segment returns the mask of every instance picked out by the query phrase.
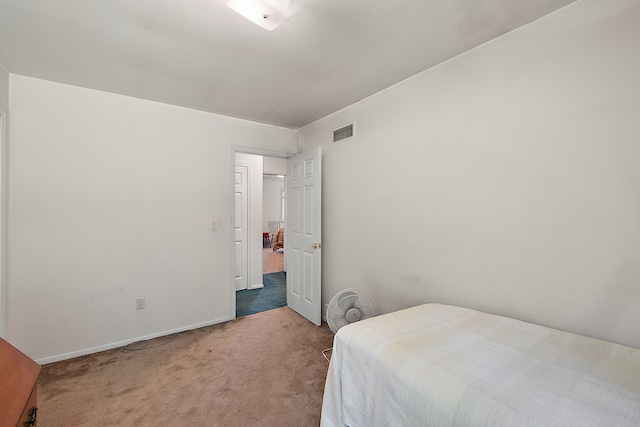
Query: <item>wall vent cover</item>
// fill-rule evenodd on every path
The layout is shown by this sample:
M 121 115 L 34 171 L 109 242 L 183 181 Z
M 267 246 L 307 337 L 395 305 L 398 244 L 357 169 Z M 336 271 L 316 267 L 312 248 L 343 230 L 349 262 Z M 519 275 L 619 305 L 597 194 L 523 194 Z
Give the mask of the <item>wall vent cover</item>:
M 334 143 L 355 137 L 354 128 L 354 122 L 349 124 L 341 127 L 337 129 L 333 130 L 333 141 Z

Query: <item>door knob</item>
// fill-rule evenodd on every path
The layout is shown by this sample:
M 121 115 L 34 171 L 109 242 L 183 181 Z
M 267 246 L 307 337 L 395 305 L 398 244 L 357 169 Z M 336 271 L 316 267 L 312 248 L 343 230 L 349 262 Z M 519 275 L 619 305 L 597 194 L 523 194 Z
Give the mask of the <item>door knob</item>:
M 311 248 L 316 249 L 318 249 L 320 246 L 321 245 L 317 243 L 313 243 L 312 245 L 311 243 Z

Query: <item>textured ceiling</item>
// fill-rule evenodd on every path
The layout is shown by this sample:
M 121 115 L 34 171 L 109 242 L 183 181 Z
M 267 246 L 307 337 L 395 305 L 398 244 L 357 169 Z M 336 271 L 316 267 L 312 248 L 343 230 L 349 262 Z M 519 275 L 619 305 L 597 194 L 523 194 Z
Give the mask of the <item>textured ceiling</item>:
M 272 32 L 266 31 L 238 15 L 219 0 L 0 0 L 0 62 L 12 73 L 110 92 L 296 129 L 334 112 L 402 80 L 571 3 L 576 0 L 300 0 L 306 9 Z

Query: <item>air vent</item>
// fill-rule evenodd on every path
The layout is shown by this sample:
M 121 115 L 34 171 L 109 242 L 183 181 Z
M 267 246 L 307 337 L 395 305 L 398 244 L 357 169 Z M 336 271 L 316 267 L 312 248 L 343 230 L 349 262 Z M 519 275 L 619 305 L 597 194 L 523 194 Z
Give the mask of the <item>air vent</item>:
M 349 124 L 334 130 L 333 131 L 333 141 L 334 143 L 355 137 L 354 136 L 354 124 L 353 122 Z

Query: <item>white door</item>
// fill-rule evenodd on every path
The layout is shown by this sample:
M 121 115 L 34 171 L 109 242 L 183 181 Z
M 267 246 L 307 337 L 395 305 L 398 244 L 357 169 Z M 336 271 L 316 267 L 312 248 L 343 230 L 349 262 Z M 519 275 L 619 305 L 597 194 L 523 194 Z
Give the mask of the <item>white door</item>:
M 234 247 L 235 253 L 235 290 L 243 290 L 248 288 L 248 166 L 244 165 L 236 165 L 235 170 L 235 216 L 234 223 L 235 243 Z
M 321 150 L 319 148 L 300 154 L 288 159 L 288 172 L 286 178 L 287 210 L 285 232 L 285 250 L 287 254 L 286 260 L 287 266 L 286 270 L 287 302 L 288 306 L 318 326 L 321 324 L 321 256 L 322 252 L 321 239 Z

